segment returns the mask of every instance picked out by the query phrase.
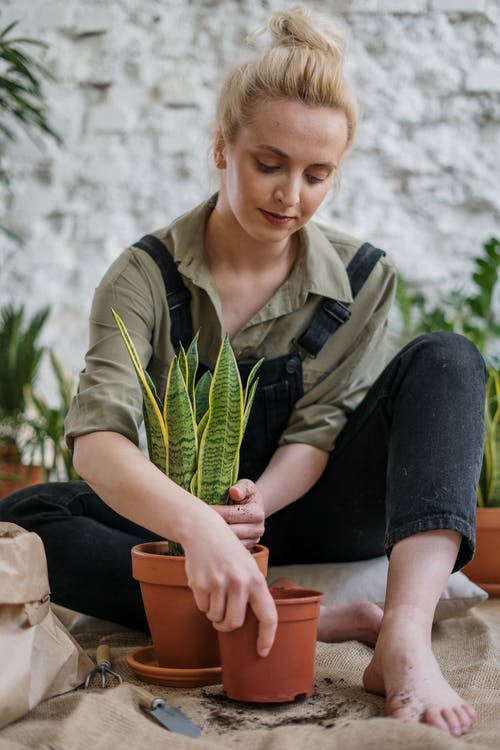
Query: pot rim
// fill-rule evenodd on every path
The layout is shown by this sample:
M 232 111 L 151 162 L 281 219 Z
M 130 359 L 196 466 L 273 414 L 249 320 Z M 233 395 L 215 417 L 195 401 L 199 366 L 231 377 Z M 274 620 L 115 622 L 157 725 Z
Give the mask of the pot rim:
M 270 587 L 269 590 L 277 606 L 283 606 L 299 604 L 305 602 L 309 602 L 311 603 L 319 601 L 324 598 L 324 593 L 317 590 L 302 588 L 298 586 L 291 588 Z
M 142 559 L 162 557 L 166 557 L 173 561 L 177 561 L 180 563 L 184 564 L 186 559 L 185 556 L 175 555 L 149 551 L 145 548 L 155 545 L 161 545 L 167 547 L 169 541 L 165 540 L 157 540 L 159 541 L 146 542 L 136 545 L 131 548 L 131 553 L 135 556 Z M 261 553 L 268 552 L 268 548 L 263 545 L 256 544 L 250 554 L 255 555 Z

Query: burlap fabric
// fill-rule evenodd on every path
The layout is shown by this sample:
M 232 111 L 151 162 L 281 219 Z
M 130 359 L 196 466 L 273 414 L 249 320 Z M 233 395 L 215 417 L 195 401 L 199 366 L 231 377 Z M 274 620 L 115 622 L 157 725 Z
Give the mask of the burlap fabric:
M 0 731 L 0 750 L 90 750 L 142 749 L 155 750 L 181 750 L 191 748 L 202 750 L 235 750 L 240 747 L 258 750 L 347 750 L 422 750 L 497 750 L 500 746 L 500 600 L 489 600 L 461 617 L 445 620 L 435 626 L 433 637 L 436 654 L 444 673 L 454 687 L 477 708 L 479 717 L 476 728 L 467 736 L 455 740 L 427 726 L 383 717 L 383 698 L 367 694 L 361 687 L 362 673 L 371 656 L 371 648 L 355 642 L 334 645 L 318 644 L 316 664 L 315 696 L 297 704 L 261 708 L 230 702 L 224 696 L 221 686 L 192 689 L 178 689 L 147 686 L 150 690 L 186 712 L 203 730 L 201 738 L 192 739 L 168 732 L 138 707 L 129 684 L 138 681 L 124 659 L 128 651 L 147 642 L 143 635 L 130 631 L 75 632 L 75 637 L 93 658 L 98 641 L 106 641 L 112 649 L 113 666 L 125 679 L 124 685 L 107 689 L 79 690 L 45 701 L 23 718 Z

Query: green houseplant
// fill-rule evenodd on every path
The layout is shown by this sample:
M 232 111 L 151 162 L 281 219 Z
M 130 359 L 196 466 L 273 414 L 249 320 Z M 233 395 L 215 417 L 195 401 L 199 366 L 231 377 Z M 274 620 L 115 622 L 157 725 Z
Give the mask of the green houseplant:
M 23 330 L 23 306 L 15 307 L 7 305 L 0 312 L 1 316 L 0 347 L 2 365 L 0 369 L 0 496 L 7 494 L 17 487 L 18 480 L 23 484 L 42 480 L 41 469 L 30 466 L 33 462 L 33 452 L 36 448 L 36 437 L 26 414 L 27 392 L 34 383 L 43 349 L 37 346 L 37 338 L 48 314 L 47 308 L 37 313 Z M 32 49 L 43 50 L 47 45 L 41 41 L 15 35 L 16 21 L 0 29 L 0 158 L 5 155 L 8 143 L 16 141 L 20 132 L 24 131 L 38 144 L 37 135 L 48 136 L 60 144 L 61 138 L 49 123 L 42 86 L 43 80 L 52 78 L 46 67 L 30 53 Z M 0 225 L 0 232 L 20 243 L 21 237 L 10 228 Z M 0 183 L 9 184 L 8 172 L 3 163 L 0 167 Z M 21 455 L 27 463 L 27 468 L 21 461 Z
M 402 334 L 406 340 L 425 331 L 446 330 L 461 333 L 473 341 L 486 359 L 488 371 L 485 406 L 485 437 L 484 454 L 478 493 L 476 541 L 477 545 L 475 557 L 464 569 L 465 573 L 492 595 L 500 596 L 500 379 L 498 347 L 500 336 L 500 322 L 495 304 L 500 268 L 500 241 L 492 236 L 483 244 L 481 253 L 474 259 L 474 266 L 467 290 L 455 289 L 431 304 L 420 290 L 414 290 L 402 279 L 398 286 L 397 299 L 402 325 Z
M 71 481 L 79 479 L 72 462 L 72 453 L 66 444 L 64 436 L 64 421 L 70 406 L 73 393 L 73 382 L 66 374 L 59 359 L 52 350 L 48 350 L 52 373 L 56 382 L 58 393 L 58 400 L 51 404 L 31 387 L 26 392 L 27 403 L 31 406 L 33 416 L 29 421 L 34 434 L 34 440 L 39 450 L 43 473 L 43 481 Z
M 40 50 L 47 49 L 47 44 L 31 38 L 13 36 L 13 34 L 18 22 L 13 22 L 0 30 L 0 158 L 3 154 L 6 142 L 16 142 L 18 132 L 23 129 L 34 141 L 38 134 L 49 137 L 60 144 L 61 138 L 51 126 L 47 116 L 45 100 L 42 87 L 43 80 L 51 80 L 52 76 L 44 65 L 30 54 L 32 48 Z M 16 232 L 5 226 L 0 226 L 0 231 L 19 242 L 21 238 Z M 0 181 L 8 185 L 9 177 L 4 168 L 0 168 Z
M 57 479 L 72 480 L 79 478 L 72 466 L 71 454 L 64 441 L 64 420 L 70 404 L 73 387 L 54 352 L 39 344 L 39 339 L 50 312 L 50 307 L 44 307 L 27 320 L 23 304 L 16 307 L 8 304 L 0 309 L 0 356 L 2 364 L 0 368 L 0 498 L 25 485 Z M 50 405 L 37 391 L 38 373 L 43 357 L 49 354 L 52 372 L 58 388 L 58 399 Z
M 38 342 L 40 334 L 49 314 L 49 308 L 45 308 L 35 313 L 30 319 L 26 320 L 24 306 L 5 305 L 0 310 L 0 356 L 2 364 L 0 368 L 0 480 L 1 495 L 5 495 L 20 485 L 41 480 L 41 470 L 33 469 L 34 453 L 36 445 L 36 438 L 28 413 L 28 393 L 33 390 L 44 349 Z
M 197 382 L 198 361 L 197 334 L 187 349 L 181 347 L 169 366 L 164 398 L 160 399 L 148 374 L 143 367 L 131 338 L 120 316 L 113 310 L 113 314 L 135 369 L 142 390 L 144 419 L 150 460 L 178 484 L 209 504 L 229 503 L 228 489 L 238 478 L 240 448 L 258 383 L 257 374 L 261 361 L 256 363 L 243 387 L 234 354 L 227 335 L 222 340 L 213 373 L 206 371 Z M 140 581 L 142 597 L 154 646 L 129 655 L 129 664 L 142 679 L 169 685 L 195 686 L 220 681 L 220 660 L 216 632 L 206 617 L 197 608 L 185 574 L 183 552 L 179 545 L 166 541 L 138 545 L 132 549 L 133 576 Z M 252 552 L 262 572 L 266 574 L 268 553 L 262 546 L 257 546 Z

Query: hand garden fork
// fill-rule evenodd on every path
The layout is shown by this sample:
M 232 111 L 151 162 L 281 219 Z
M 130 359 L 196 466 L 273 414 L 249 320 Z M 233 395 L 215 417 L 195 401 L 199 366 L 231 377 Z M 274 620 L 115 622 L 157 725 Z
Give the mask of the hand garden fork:
M 101 687 L 103 688 L 110 687 L 108 676 L 119 685 L 123 682 L 122 677 L 116 672 L 111 669 L 111 658 L 109 644 L 102 643 L 97 647 L 96 658 L 97 665 L 96 668 L 90 671 L 87 676 L 84 683 L 84 689 L 88 689 L 95 678 L 101 675 Z

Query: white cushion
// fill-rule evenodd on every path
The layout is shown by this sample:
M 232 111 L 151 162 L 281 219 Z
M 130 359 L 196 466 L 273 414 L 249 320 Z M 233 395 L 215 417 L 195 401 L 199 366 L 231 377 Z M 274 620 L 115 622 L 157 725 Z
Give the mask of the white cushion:
M 375 602 L 383 608 L 385 598 L 388 561 L 384 555 L 373 559 L 358 562 L 270 566 L 267 579 L 269 583 L 280 577 L 290 578 L 303 587 L 318 590 L 324 593 L 324 604 L 343 604 L 359 600 Z M 461 571 L 452 574 L 437 606 L 434 622 L 456 616 L 488 598 L 488 594 L 482 589 L 471 581 Z

